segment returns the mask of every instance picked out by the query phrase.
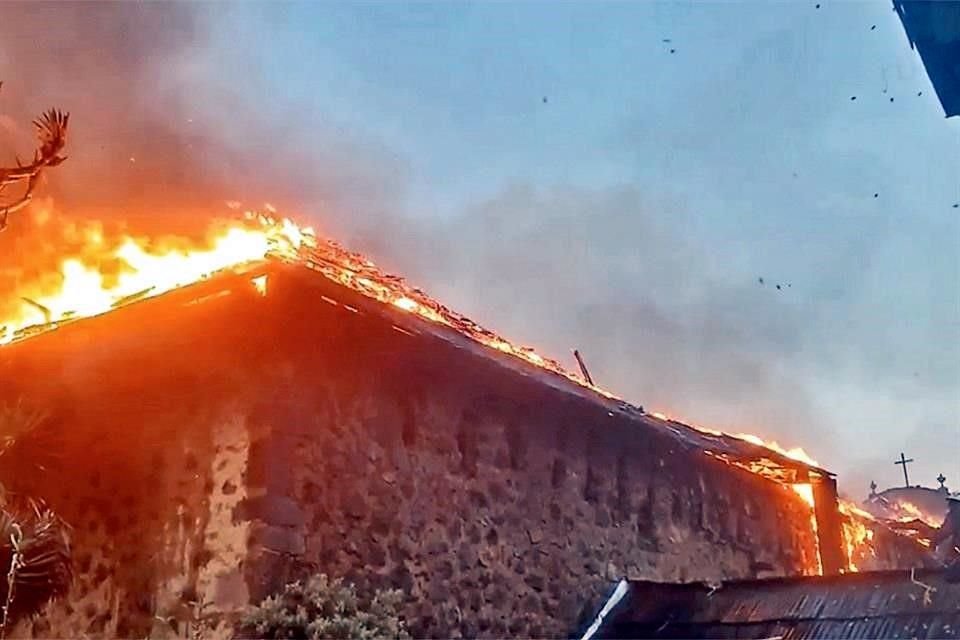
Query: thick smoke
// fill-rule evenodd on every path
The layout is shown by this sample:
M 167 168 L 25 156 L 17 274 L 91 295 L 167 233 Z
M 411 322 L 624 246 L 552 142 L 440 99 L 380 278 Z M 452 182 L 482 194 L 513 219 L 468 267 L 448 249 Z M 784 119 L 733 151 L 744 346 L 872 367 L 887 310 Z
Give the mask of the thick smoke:
M 255 207 L 269 200 L 277 205 L 306 198 L 338 207 L 344 191 L 337 182 L 369 188 L 375 183 L 356 169 L 362 156 L 343 138 L 325 134 L 320 124 L 302 116 L 296 123 L 264 123 L 257 116 L 258 104 L 240 98 L 243 87 L 233 87 L 218 77 L 227 64 L 237 64 L 210 50 L 210 22 L 229 7 L 169 3 L 0 3 L 0 131 L 0 162 L 12 163 L 14 150 L 27 158 L 35 146 L 30 121 L 45 109 L 55 106 L 72 113 L 67 163 L 48 173 L 37 195 L 53 197 L 58 212 L 74 219 L 120 220 L 138 230 L 187 231 L 203 228 L 211 216 L 226 213 L 224 203 L 233 199 Z M 324 154 L 299 143 L 306 130 L 314 139 L 327 137 Z
M 50 272 L 64 253 L 72 254 L 87 242 L 82 232 L 92 222 L 114 232 L 202 235 L 212 218 L 237 215 L 225 205 L 230 200 L 257 207 L 268 201 L 281 207 L 308 200 L 334 212 L 351 208 L 342 203 L 351 194 L 377 194 L 374 172 L 391 173 L 343 136 L 330 133 L 308 117 L 292 122 L 264 122 L 245 87 L 234 87 L 221 77 L 231 63 L 211 46 L 212 24 L 227 7 L 169 3 L 0 3 L 0 166 L 13 165 L 15 154 L 28 159 L 37 145 L 31 121 L 51 106 L 71 113 L 66 163 L 45 172 L 31 208 L 14 214 L 2 238 L 4 248 L 0 262 L 0 294 Z M 303 144 L 304 131 L 323 142 L 324 153 Z
M 769 289 L 758 288 L 755 280 L 731 282 L 709 275 L 708 257 L 682 235 L 677 225 L 634 189 L 589 190 L 561 187 L 543 190 L 517 186 L 444 222 L 424 223 L 409 219 L 385 232 L 382 223 L 356 235 L 356 244 L 404 270 L 414 282 L 430 283 L 430 292 L 483 323 L 564 360 L 569 367 L 576 369 L 569 349 L 579 348 L 597 382 L 652 411 L 660 410 L 710 426 L 757 433 L 792 444 L 817 441 L 819 419 L 801 384 L 787 372 L 800 347 L 797 328 Z
M 53 104 L 72 112 L 70 160 L 50 174 L 45 190 L 70 216 L 114 220 L 167 232 L 204 224 L 229 199 L 325 203 L 321 227 L 349 234 L 366 250 L 450 304 L 511 337 L 563 358 L 571 346 L 580 348 L 598 382 L 652 410 L 663 410 L 713 425 L 776 436 L 787 442 L 814 440 L 815 410 L 782 366 L 798 348 L 791 328 L 753 286 L 712 281 L 702 253 L 630 188 L 606 191 L 511 189 L 444 222 L 424 222 L 402 215 L 399 201 L 389 214 L 379 198 L 377 180 L 397 173 L 385 154 L 361 150 L 343 133 L 317 131 L 317 122 L 297 121 L 297 127 L 310 126 L 311 146 L 300 143 L 297 129 L 258 120 L 255 106 L 233 98 L 228 88 L 192 85 L 205 74 L 196 68 L 209 58 L 205 14 L 192 5 L 112 3 L 73 5 L 4 4 L 0 9 L 0 76 L 6 81 L 0 101 L 5 128 L 0 150 L 14 144 L 25 152 L 32 148 L 29 119 Z M 400 190 L 392 183 L 386 193 Z
M 72 113 L 67 163 L 52 172 L 38 192 L 52 196 L 75 216 L 135 216 L 148 213 L 169 214 L 203 203 L 216 173 L 203 166 L 202 136 L 187 133 L 175 93 L 169 89 L 166 65 L 177 64 L 190 49 L 202 45 L 194 17 L 181 6 L 156 3 L 64 4 L 30 3 L 0 6 L 0 73 L 5 83 L 0 99 L 5 128 L 0 148 L 9 156 L 11 146 L 29 155 L 34 145 L 30 120 L 45 108 L 56 106 Z M 194 154 L 186 151 L 196 144 Z

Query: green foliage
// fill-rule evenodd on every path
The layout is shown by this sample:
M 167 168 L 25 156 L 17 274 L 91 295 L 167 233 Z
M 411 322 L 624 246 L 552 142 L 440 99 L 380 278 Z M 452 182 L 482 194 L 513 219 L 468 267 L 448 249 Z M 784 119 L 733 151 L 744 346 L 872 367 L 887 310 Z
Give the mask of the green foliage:
M 360 599 L 352 585 L 344 584 L 341 579 L 330 580 L 325 574 L 312 576 L 306 583 L 296 582 L 288 585 L 281 594 L 269 597 L 247 614 L 241 623 L 241 629 L 260 638 L 292 639 L 299 638 L 314 640 L 325 639 L 351 639 L 368 640 L 376 638 L 410 638 L 398 613 L 403 600 L 403 593 L 397 590 L 379 591 L 369 600 Z

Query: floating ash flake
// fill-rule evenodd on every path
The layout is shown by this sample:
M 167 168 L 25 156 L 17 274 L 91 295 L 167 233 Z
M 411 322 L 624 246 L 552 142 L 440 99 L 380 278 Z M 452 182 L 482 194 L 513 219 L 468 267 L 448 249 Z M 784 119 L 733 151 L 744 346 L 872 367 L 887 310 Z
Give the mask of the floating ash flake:
M 264 274 L 251 279 L 251 282 L 257 291 L 261 296 L 267 296 L 268 275 Z

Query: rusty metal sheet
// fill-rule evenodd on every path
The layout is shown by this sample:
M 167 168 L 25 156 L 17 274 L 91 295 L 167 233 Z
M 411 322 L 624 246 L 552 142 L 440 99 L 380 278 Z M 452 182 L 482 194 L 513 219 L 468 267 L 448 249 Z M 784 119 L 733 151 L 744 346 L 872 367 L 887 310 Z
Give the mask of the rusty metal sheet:
M 912 576 L 910 571 L 891 571 L 828 577 L 760 580 L 726 583 L 708 597 L 703 585 L 660 585 L 669 589 L 657 589 L 653 583 L 634 583 L 618 619 L 629 621 L 630 637 L 677 638 L 743 638 L 756 639 L 778 637 L 800 640 L 827 638 L 854 640 L 878 638 L 960 638 L 960 584 L 947 583 L 943 570 L 923 570 Z M 649 604 L 669 592 L 671 619 L 666 627 L 656 619 L 657 607 Z M 933 588 L 926 603 L 923 598 L 924 588 L 913 580 Z M 630 601 L 647 602 L 647 606 L 630 609 Z

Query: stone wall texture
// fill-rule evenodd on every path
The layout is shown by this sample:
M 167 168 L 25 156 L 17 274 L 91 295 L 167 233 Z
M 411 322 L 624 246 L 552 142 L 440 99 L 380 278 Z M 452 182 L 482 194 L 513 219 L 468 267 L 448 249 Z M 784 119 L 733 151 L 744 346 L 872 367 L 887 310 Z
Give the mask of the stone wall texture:
M 0 350 L 3 399 L 50 407 L 57 462 L 19 480 L 18 489 L 44 498 L 73 525 L 79 575 L 69 597 L 17 632 L 41 637 L 139 637 L 189 633 L 203 617 L 230 614 L 312 570 L 345 577 L 362 590 L 397 587 L 406 593 L 405 614 L 416 637 L 565 636 L 582 624 L 620 576 L 663 581 L 711 580 L 800 573 L 816 553 L 808 508 L 792 491 L 694 451 L 663 426 L 610 410 L 609 404 L 546 379 L 549 374 L 506 365 L 456 341 L 444 341 L 401 312 L 383 308 L 307 273 L 280 271 L 271 275 L 268 296 L 260 297 L 246 281 L 225 279 L 149 301 Z

